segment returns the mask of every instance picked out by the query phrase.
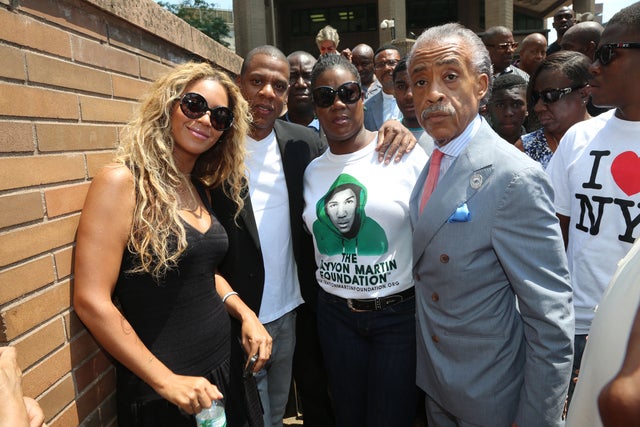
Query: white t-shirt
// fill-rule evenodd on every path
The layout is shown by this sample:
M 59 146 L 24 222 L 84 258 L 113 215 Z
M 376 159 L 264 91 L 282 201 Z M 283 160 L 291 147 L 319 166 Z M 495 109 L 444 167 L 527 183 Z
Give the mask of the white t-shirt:
M 267 137 L 259 141 L 247 136 L 247 155 L 245 161 L 248 171 L 250 196 L 260 241 L 265 273 L 265 280 L 259 316 L 259 320 L 264 324 L 278 319 L 295 308 L 303 302 L 298 279 L 295 259 L 293 253 L 288 195 L 281 155 L 273 130 Z
M 574 292 L 574 302 L 576 317 L 576 334 L 588 334 L 596 307 L 608 283 L 615 271 L 617 262 L 625 256 L 640 233 L 637 226 L 640 221 L 640 129 L 640 122 L 623 121 L 614 116 L 615 111 L 611 110 L 595 118 L 578 123 L 567 131 L 546 170 L 550 177 L 555 193 L 554 205 L 558 214 L 570 217 L 568 250 L 567 254 Z
M 623 363 L 628 341 L 633 325 L 640 298 L 640 240 L 637 240 L 630 251 L 621 261 L 598 307 L 586 345 L 581 364 L 579 377 L 569 410 L 565 427 L 602 427 L 597 402 L 598 396 L 603 387 L 616 375 Z
M 393 162 L 386 166 L 377 162 L 378 154 L 375 150 L 377 134 L 368 145 L 355 153 L 337 155 L 327 151 L 307 167 L 304 178 L 304 190 L 305 206 L 303 217 L 305 224 L 313 236 L 318 269 L 316 276 L 321 287 L 329 293 L 345 298 L 363 299 L 386 296 L 400 292 L 413 286 L 412 269 L 412 233 L 409 215 L 409 199 L 418 176 L 429 158 L 422 150 L 414 150 L 398 163 Z

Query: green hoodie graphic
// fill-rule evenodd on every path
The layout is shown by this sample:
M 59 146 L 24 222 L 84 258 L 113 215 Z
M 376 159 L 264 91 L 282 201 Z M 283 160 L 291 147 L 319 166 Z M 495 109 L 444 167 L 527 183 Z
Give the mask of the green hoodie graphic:
M 326 194 L 316 204 L 317 219 L 313 225 L 313 232 L 318 250 L 322 254 L 330 256 L 340 254 L 375 255 L 380 255 L 388 251 L 388 241 L 384 230 L 376 221 L 366 216 L 365 209 L 367 198 L 366 188 L 355 178 L 347 174 L 340 174 Z

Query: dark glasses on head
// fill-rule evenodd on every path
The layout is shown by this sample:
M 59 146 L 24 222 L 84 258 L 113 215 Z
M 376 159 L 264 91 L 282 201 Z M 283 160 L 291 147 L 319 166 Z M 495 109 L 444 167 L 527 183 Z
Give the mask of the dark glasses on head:
M 233 112 L 228 107 L 220 106 L 210 109 L 206 100 L 202 95 L 195 93 L 186 93 L 180 100 L 180 107 L 183 114 L 190 119 L 197 119 L 205 115 L 208 110 L 211 113 L 210 118 L 210 122 L 213 128 L 219 131 L 224 131 L 228 129 L 232 126 L 234 118 Z
M 572 92 L 578 89 L 584 88 L 588 84 L 582 84 L 580 85 L 571 87 L 563 88 L 545 89 L 541 91 L 532 91 L 531 95 L 534 106 L 540 99 L 545 104 L 551 104 L 556 102 L 560 100 L 563 96 Z
M 348 82 L 341 85 L 336 89 L 328 86 L 322 86 L 315 88 L 312 92 L 313 101 L 316 106 L 322 108 L 330 107 L 335 101 L 336 94 L 343 103 L 348 104 L 352 104 L 357 102 L 361 98 L 362 92 L 360 85 L 357 82 L 354 81 Z
M 594 59 L 599 61 L 603 65 L 607 65 L 612 61 L 614 54 L 615 49 L 636 49 L 640 48 L 640 43 L 635 43 L 632 42 L 628 43 L 615 43 L 605 44 L 598 47 L 594 55 Z

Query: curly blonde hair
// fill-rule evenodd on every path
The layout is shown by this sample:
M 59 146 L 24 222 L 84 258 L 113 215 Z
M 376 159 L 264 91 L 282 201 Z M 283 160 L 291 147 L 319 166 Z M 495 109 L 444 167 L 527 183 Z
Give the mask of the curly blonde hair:
M 245 152 L 245 140 L 251 120 L 248 105 L 233 80 L 225 73 L 206 63 L 189 62 L 176 67 L 153 83 L 147 95 L 143 98 L 136 116 L 127 126 L 117 153 L 116 161 L 124 165 L 132 172 L 134 180 L 135 208 L 127 248 L 139 258 L 130 272 L 137 273 L 147 272 L 158 280 L 174 267 L 187 246 L 185 228 L 179 215 L 177 187 L 186 179 L 174 161 L 173 152 L 175 143 L 171 126 L 171 117 L 181 96 L 188 86 L 199 80 L 212 80 L 219 83 L 227 92 L 229 107 L 234 113 L 233 126 L 224 132 L 213 146 L 198 157 L 191 176 L 210 188 L 222 186 L 224 193 L 237 204 L 236 217 L 243 206 L 242 194 L 246 185 L 244 160 Z

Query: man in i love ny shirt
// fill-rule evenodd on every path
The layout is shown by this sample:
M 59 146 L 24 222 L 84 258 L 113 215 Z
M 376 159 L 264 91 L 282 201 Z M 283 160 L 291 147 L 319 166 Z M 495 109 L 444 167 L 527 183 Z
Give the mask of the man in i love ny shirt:
M 640 3 L 636 3 L 617 13 L 608 23 L 602 35 L 590 71 L 593 77 L 589 82 L 594 105 L 613 109 L 595 118 L 577 124 L 567 131 L 547 168 L 555 193 L 554 203 L 564 237 L 574 293 L 576 327 L 574 366 L 574 377 L 579 368 L 584 347 L 594 314 L 605 289 L 616 269 L 618 261 L 625 256 L 640 233 L 640 140 L 640 87 L 628 84 L 627 76 L 636 71 L 640 65 Z

